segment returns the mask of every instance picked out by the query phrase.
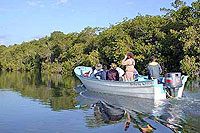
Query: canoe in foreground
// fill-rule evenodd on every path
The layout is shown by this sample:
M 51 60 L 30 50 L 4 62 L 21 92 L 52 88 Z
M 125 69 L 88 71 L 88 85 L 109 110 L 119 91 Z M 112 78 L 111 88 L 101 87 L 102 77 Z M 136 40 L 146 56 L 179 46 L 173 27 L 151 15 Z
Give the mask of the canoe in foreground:
M 74 71 L 76 75 L 81 81 L 86 88 L 91 91 L 107 93 L 115 94 L 120 95 L 130 96 L 143 98 L 154 99 L 159 99 L 157 100 L 165 99 L 166 97 L 166 92 L 164 88 L 163 84 L 159 84 L 158 85 L 157 80 L 150 80 L 146 77 L 148 76 L 140 76 L 134 81 L 128 82 L 120 81 L 100 80 L 95 78 L 85 77 L 81 75 L 86 72 L 93 70 L 92 69 L 91 67 L 79 66 L 75 68 Z M 178 97 L 181 97 L 184 87 L 185 83 L 187 80 L 187 76 L 183 76 L 182 82 L 182 86 L 178 89 Z M 164 81 L 164 78 L 161 79 Z

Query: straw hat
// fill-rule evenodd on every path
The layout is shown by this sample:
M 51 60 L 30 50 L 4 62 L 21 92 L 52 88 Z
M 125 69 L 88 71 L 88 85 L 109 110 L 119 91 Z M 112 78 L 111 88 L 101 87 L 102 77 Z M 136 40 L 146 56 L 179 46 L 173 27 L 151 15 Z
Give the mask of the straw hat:
M 96 70 L 98 70 L 102 69 L 102 65 L 101 64 L 97 64 L 95 67 Z

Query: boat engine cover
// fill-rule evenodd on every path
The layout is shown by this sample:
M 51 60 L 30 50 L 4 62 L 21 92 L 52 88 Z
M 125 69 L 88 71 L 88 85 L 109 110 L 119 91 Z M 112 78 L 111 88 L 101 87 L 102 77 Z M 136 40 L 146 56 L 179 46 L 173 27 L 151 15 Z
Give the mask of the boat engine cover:
M 181 73 L 179 72 L 173 72 L 169 73 L 166 73 L 165 76 L 165 86 L 169 87 L 170 88 L 178 88 L 182 86 Z

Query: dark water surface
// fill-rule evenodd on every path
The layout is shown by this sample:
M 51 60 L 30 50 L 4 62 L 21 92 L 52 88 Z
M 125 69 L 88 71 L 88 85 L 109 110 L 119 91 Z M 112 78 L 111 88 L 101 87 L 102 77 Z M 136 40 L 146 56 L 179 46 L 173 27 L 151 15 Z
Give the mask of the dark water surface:
M 105 94 L 91 92 L 85 91 L 79 80 L 74 77 L 63 77 L 60 75 L 46 75 L 26 73 L 20 73 L 14 72 L 12 73 L 0 73 L 0 133 L 46 133 L 91 133 L 103 133 L 102 132 L 106 133 L 137 132 L 145 131 L 146 130 L 158 133 L 179 132 L 200 132 L 199 126 L 200 124 L 200 94 L 199 79 L 187 82 L 187 91 L 184 92 L 184 97 L 180 99 L 169 99 L 155 104 L 154 101 L 143 99 Z M 103 100 L 118 107 L 131 111 L 131 117 L 133 118 L 127 131 L 124 131 L 124 123 L 128 117 L 124 116 L 120 121 L 106 121 L 95 111 L 96 107 L 90 106 L 98 101 Z M 76 92 L 81 92 L 80 95 Z M 73 89 L 75 87 L 76 93 Z

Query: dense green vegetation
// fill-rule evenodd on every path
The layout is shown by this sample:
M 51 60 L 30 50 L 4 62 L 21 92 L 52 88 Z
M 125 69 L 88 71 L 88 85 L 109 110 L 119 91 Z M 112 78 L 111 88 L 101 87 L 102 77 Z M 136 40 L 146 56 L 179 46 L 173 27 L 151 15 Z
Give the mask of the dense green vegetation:
M 123 21 L 111 26 L 107 28 L 95 28 L 87 27 L 79 33 L 72 33 L 64 34 L 63 32 L 57 31 L 53 32 L 50 36 L 47 36 L 38 40 L 34 40 L 29 42 L 25 42 L 19 45 L 15 45 L 7 47 L 3 46 L 0 46 L 0 67 L 2 70 L 13 71 L 34 71 L 51 72 L 69 74 L 77 65 L 83 65 L 92 66 L 99 62 L 107 65 L 114 62 L 120 65 L 122 60 L 127 52 L 130 51 L 134 53 L 136 62 L 136 69 L 142 74 L 146 74 L 146 66 L 149 61 L 149 57 L 153 55 L 156 56 L 164 71 L 164 72 L 175 71 L 181 71 L 187 75 L 194 76 L 198 73 L 200 66 L 200 0 L 195 1 L 191 5 L 187 5 L 183 2 L 179 0 L 175 0 L 172 4 L 173 9 L 161 9 L 167 13 L 161 16 L 152 16 L 148 15 L 144 16 L 139 15 L 132 19 L 124 19 Z

